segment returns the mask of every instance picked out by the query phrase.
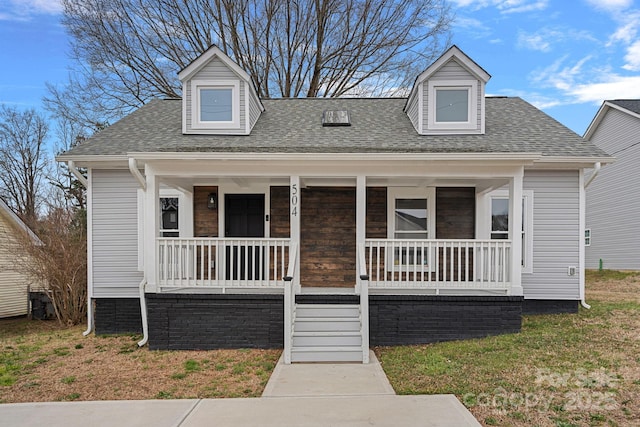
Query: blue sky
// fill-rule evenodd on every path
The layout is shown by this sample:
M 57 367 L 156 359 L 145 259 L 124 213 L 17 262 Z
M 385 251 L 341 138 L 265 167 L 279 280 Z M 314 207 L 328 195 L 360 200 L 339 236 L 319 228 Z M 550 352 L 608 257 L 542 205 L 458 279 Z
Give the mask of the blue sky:
M 640 0 L 450 0 L 456 18 L 453 28 L 453 42 L 493 76 L 487 87 L 487 95 L 519 96 L 535 105 L 577 133 L 582 135 L 604 99 L 640 98 Z M 0 104 L 41 108 L 46 82 L 54 84 L 65 82 L 68 72 L 68 40 L 60 23 L 61 8 L 58 0 L 0 0 Z

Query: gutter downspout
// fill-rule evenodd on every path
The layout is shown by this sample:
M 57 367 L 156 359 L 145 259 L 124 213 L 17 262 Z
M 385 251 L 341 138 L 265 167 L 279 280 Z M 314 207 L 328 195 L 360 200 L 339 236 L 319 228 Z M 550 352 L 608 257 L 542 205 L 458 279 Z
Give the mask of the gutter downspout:
M 145 292 L 145 288 L 147 283 L 146 276 L 142 280 L 139 287 L 140 293 L 140 300 L 141 314 L 143 334 L 143 338 L 137 343 L 139 347 L 144 346 L 148 341 L 148 322 L 146 306 Z
M 139 292 L 141 315 L 143 334 L 143 338 L 137 343 L 140 348 L 148 342 L 148 323 L 145 294 L 145 290 L 147 282 L 146 275 L 145 275 L 139 285 Z M 134 178 L 136 179 L 143 190 L 146 190 L 146 180 L 138 168 L 136 158 L 129 158 L 128 161 L 129 169 Z
M 137 162 L 135 158 L 129 158 L 128 162 L 130 171 L 134 177 L 138 182 L 143 190 L 146 190 L 146 181 L 144 177 L 137 167 Z
M 598 175 L 601 168 L 601 162 L 596 162 L 594 166 L 594 170 L 592 174 L 584 185 L 584 191 L 591 183 Z M 585 292 L 584 281 L 583 282 L 580 291 L 581 304 L 585 309 L 589 309 L 592 307 L 586 303 L 585 296 Z
M 93 306 L 91 297 L 90 292 L 88 292 L 87 301 L 87 328 L 82 335 L 85 336 L 89 335 L 92 331 L 94 327 L 93 322 Z M 74 161 L 69 160 L 67 164 L 69 170 L 74 176 L 83 186 L 86 189 L 88 189 L 88 182 L 87 178 L 82 175 L 75 165 Z
M 92 302 L 91 297 L 92 296 L 88 295 L 87 300 L 87 328 L 82 334 L 83 336 L 87 336 L 91 333 L 94 328 L 93 321 L 93 306 Z
M 594 166 L 594 171 L 587 181 L 584 185 L 584 189 L 586 190 L 586 189 L 597 176 L 598 175 L 601 168 L 601 164 L 600 162 L 596 162 Z
M 85 189 L 88 188 L 88 182 L 86 178 L 80 172 L 75 165 L 74 161 L 69 160 L 67 164 L 68 166 L 69 171 L 78 179 L 85 188 Z

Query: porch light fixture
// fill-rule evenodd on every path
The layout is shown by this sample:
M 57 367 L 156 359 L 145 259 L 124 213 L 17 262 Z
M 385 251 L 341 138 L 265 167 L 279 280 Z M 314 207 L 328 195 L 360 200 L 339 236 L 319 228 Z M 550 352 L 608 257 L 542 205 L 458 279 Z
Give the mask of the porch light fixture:
M 207 205 L 208 209 L 217 209 L 217 193 L 209 193 L 208 196 L 207 201 Z

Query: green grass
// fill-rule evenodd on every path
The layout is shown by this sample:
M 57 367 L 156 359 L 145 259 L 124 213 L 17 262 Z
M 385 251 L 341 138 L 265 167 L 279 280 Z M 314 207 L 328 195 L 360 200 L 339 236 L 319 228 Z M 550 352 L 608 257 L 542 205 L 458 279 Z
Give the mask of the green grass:
M 479 409 L 484 425 L 530 425 L 548 408 L 546 422 L 553 421 L 557 425 L 606 425 L 617 417 L 631 418 L 618 403 L 616 410 L 608 409 L 602 413 L 597 410 L 618 399 L 620 387 L 634 387 L 636 393 L 640 388 L 632 382 L 636 378 L 623 378 L 620 371 L 640 370 L 637 356 L 640 346 L 628 321 L 640 317 L 640 304 L 633 302 L 605 303 L 594 301 L 591 310 L 580 309 L 578 314 L 523 316 L 522 333 L 475 339 L 414 346 L 380 347 L 375 350 L 392 385 L 398 394 L 456 394 L 467 407 Z M 583 405 L 586 399 L 591 405 L 574 418 L 573 407 Z
M 70 376 L 62 378 L 61 382 L 65 384 L 71 384 L 75 382 L 76 381 L 76 377 L 74 376 Z
M 201 370 L 200 362 L 190 359 L 184 362 L 184 368 L 186 372 L 195 372 Z

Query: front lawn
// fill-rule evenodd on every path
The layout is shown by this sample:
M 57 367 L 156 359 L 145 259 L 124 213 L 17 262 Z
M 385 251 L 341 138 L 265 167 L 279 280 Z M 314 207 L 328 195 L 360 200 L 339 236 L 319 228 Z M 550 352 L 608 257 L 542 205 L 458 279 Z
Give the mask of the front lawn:
M 149 351 L 147 347 L 139 348 L 136 343 L 141 336 L 82 336 L 83 327 L 59 328 L 55 322 L 29 321 L 25 319 L 0 320 L 0 403 L 77 400 L 164 399 L 175 398 L 250 397 L 260 396 L 280 355 L 281 350 L 162 351 Z
M 397 394 L 430 394 L 453 393 L 466 405 L 483 425 L 542 426 L 613 426 L 640 425 L 640 284 L 640 275 L 627 273 L 589 272 L 586 298 L 592 307 L 589 311 L 581 308 L 579 314 L 524 316 L 522 333 L 481 339 L 416 346 L 375 348 L 376 353 Z

